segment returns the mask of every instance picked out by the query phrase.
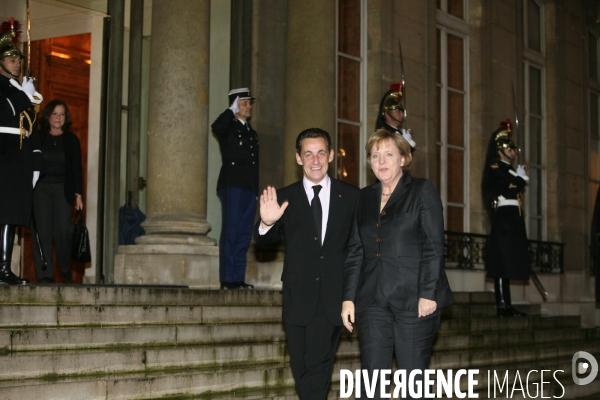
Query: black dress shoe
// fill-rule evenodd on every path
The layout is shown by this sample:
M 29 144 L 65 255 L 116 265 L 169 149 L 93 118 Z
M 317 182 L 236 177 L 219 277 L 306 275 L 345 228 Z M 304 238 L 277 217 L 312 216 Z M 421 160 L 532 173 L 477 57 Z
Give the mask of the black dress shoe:
M 511 317 L 515 316 L 510 310 L 510 309 L 505 306 L 503 307 L 497 307 L 497 316 L 500 317 Z
M 527 315 L 526 313 L 522 312 L 519 311 L 511 306 L 507 306 L 508 310 L 514 315 L 512 316 L 519 317 L 526 317 Z
M 248 284 L 244 282 L 239 282 L 237 283 L 240 289 L 249 290 L 254 289 L 254 286 L 250 284 Z
M 20 278 L 7 268 L 4 268 L 0 270 L 0 281 L 10 285 L 26 285 L 30 282 L 28 280 Z
M 240 288 L 239 283 L 236 283 L 222 282 L 220 286 L 221 290 L 235 290 Z

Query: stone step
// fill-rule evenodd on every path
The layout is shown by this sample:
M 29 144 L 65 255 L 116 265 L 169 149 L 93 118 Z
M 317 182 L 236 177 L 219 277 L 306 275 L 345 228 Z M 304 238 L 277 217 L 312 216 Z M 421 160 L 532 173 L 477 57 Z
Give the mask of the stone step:
M 517 396 L 520 392 L 516 391 L 513 397 L 504 397 L 497 386 L 496 396 L 493 395 L 493 388 L 494 370 L 501 383 L 508 370 L 507 381 L 511 389 L 507 392 L 506 387 L 503 392 L 509 395 L 515 381 L 517 389 L 527 387 L 528 372 L 533 371 L 529 376 L 529 393 L 533 396 L 528 398 L 540 398 L 541 392 L 535 393 L 541 386 L 541 377 L 539 372 L 543 369 L 550 372 L 544 372 L 544 398 L 553 398 L 578 399 L 582 396 L 590 396 L 589 399 L 600 399 L 600 379 L 587 386 L 578 386 L 573 383 L 571 372 L 571 357 L 563 357 L 559 359 L 547 362 L 535 362 L 528 365 L 520 364 L 516 367 L 512 365 L 502 365 L 494 367 L 481 368 L 475 378 L 478 382 L 473 391 L 481 398 L 525 398 Z M 328 398 L 340 398 L 339 379 L 337 375 L 332 385 L 332 390 Z M 467 380 L 464 376 L 461 380 L 460 390 L 465 393 L 469 390 Z M 436 398 L 465 398 L 463 397 L 449 397 L 444 394 L 437 397 L 437 386 L 434 385 L 433 392 Z M 296 393 L 287 393 L 284 399 L 297 399 Z M 489 386 L 490 393 L 488 397 L 488 371 L 493 384 Z M 555 371 L 559 384 L 554 378 Z M 517 379 L 517 370 L 520 374 Z M 264 397 L 265 400 L 272 397 Z M 354 399 L 354 395 L 349 398 Z M 600 355 L 599 351 L 596 356 Z M 458 369 L 454 368 L 454 372 Z
M 281 321 L 281 306 L 167 306 L 162 305 L 152 306 L 103 305 L 99 306 L 79 305 L 58 306 L 54 305 L 0 305 L 0 319 L 3 327 L 24 327 L 32 325 L 40 326 L 59 326 L 64 327 L 81 325 L 94 326 L 134 325 L 143 324 L 178 324 L 221 323 L 265 322 Z
M 35 351 L 12 351 L 0 356 L 3 367 L 0 371 L 0 380 L 42 378 L 49 376 L 69 376 L 118 374 L 175 369 L 200 368 L 247 364 L 259 368 L 259 364 L 283 364 L 288 361 L 287 348 L 283 335 L 278 331 L 279 338 L 267 337 L 263 340 L 236 340 L 232 338 L 227 342 L 202 344 L 193 340 L 168 344 L 139 344 L 135 346 L 116 345 L 94 350 L 79 348 L 69 350 Z M 579 334 L 580 330 L 550 331 L 552 340 L 544 337 L 538 342 L 534 331 L 528 339 L 534 342 L 510 340 L 495 342 L 497 333 L 474 335 L 440 335 L 433 348 L 432 368 L 477 368 L 483 365 L 507 364 L 539 362 L 569 356 L 582 349 L 589 351 L 600 348 L 600 344 L 592 345 L 585 342 L 583 334 L 567 336 L 571 331 Z M 337 354 L 338 359 L 355 361 L 360 359 L 359 342 L 355 336 L 343 335 Z
M 3 395 L 15 395 L 9 399 L 34 398 L 28 396 L 35 392 L 35 388 L 45 384 L 46 393 L 60 393 L 60 398 L 93 398 L 124 399 L 155 398 L 156 390 L 165 395 L 198 394 L 199 398 L 206 398 L 207 392 L 215 392 L 235 390 L 239 392 L 250 387 L 256 387 L 256 370 L 264 373 L 262 387 L 271 387 L 292 386 L 287 365 L 283 362 L 264 364 L 257 358 L 250 366 L 253 371 L 241 370 L 239 366 L 225 365 L 221 367 L 203 370 L 202 359 L 212 350 L 208 345 L 204 353 L 199 353 L 197 348 L 192 350 L 175 348 L 167 352 L 159 351 L 152 353 L 152 348 L 146 355 L 145 361 L 147 369 L 144 374 L 136 374 L 125 376 L 108 367 L 101 373 L 79 378 L 61 377 L 60 373 L 49 374 L 43 379 L 16 379 L 0 382 L 0 390 Z M 581 349 L 581 343 L 571 346 L 566 346 L 562 351 L 555 346 L 551 349 L 546 349 L 545 355 L 549 357 L 526 361 L 522 359 L 519 363 L 519 369 L 551 369 L 563 363 L 563 369 L 570 368 L 570 362 L 573 352 Z M 353 360 L 348 360 L 345 347 L 355 348 L 353 342 L 341 341 L 335 380 L 339 379 L 339 368 L 354 370 L 359 367 L 357 354 L 352 354 Z M 466 368 L 468 364 L 462 359 L 459 364 L 443 366 L 435 363 L 440 356 L 434 353 L 431 368 Z M 118 388 L 123 388 L 123 381 L 136 385 L 137 390 L 152 390 L 132 393 L 128 391 L 120 392 Z M 67 368 L 76 366 L 79 362 L 89 365 L 90 359 L 84 355 L 78 360 L 71 360 L 65 363 Z M 106 357 L 122 368 L 130 358 L 114 358 L 109 353 Z M 263 346 L 263 350 L 272 354 L 282 351 L 281 343 L 279 348 Z M 155 368 L 158 359 L 172 363 L 168 368 Z M 195 363 L 195 368 L 181 365 L 179 360 L 186 357 L 190 358 L 190 364 Z M 100 390 L 106 397 L 88 396 L 89 391 Z M 585 349 L 600 358 L 600 349 L 597 344 L 595 350 L 585 347 Z M 229 350 L 240 355 L 240 346 L 229 346 Z M 503 370 L 502 360 L 497 357 L 493 360 L 500 363 L 494 369 Z M 110 390 L 99 383 L 103 381 L 109 382 Z M 136 397 L 141 393 L 152 394 L 152 397 Z M 184 368 L 189 376 L 185 377 L 180 372 Z M 166 381 L 165 375 L 174 376 L 172 380 Z M 214 376 L 220 376 L 222 383 L 217 385 L 219 380 Z M 236 358 L 230 354 L 226 357 L 231 360 Z M 9 370 L 14 366 L 3 363 Z M 268 398 L 266 397 L 238 397 L 242 398 Z M 234 382 L 238 382 L 238 386 L 230 386 Z M 163 381 L 154 383 L 159 377 Z M 484 370 L 484 366 L 479 366 L 480 371 Z M 208 376 L 199 377 L 198 373 Z M 475 354 L 473 358 L 480 359 Z M 509 365 L 515 365 L 513 360 Z M 190 384 L 189 389 L 184 384 Z M 279 371 L 276 375 L 273 370 Z M 276 382 L 271 382 L 274 377 Z
M 205 399 L 220 394 L 226 398 L 233 398 L 231 391 L 242 392 L 250 390 L 281 389 L 289 389 L 294 385 L 291 371 L 288 366 L 264 364 L 257 368 L 227 367 L 215 369 L 182 370 L 148 372 L 123 376 L 118 374 L 99 377 L 62 378 L 58 377 L 33 380 L 14 380 L 0 383 L 0 389 L 3 399 L 41 399 L 54 398 L 80 400 L 117 400 L 183 398 L 189 398 L 195 395 Z M 333 370 L 348 369 L 353 370 L 361 367 L 357 361 L 342 361 L 337 362 Z
M 29 285 L 25 286 L 0 286 L 0 304 L 19 304 L 23 305 L 42 304 L 67 305 L 140 305 L 144 306 L 161 305 L 191 306 L 210 305 L 276 306 L 282 304 L 282 296 L 281 291 L 265 290 L 237 290 L 229 291 L 207 290 L 198 290 L 183 288 L 132 286 L 78 285 Z
M 94 350 L 84 349 L 57 351 L 45 351 L 17 352 L 0 355 L 0 362 L 3 367 L 0 371 L 0 387 L 9 380 L 42 379 L 48 377 L 60 377 L 69 378 L 94 375 L 101 376 L 159 371 L 230 367 L 243 365 L 258 369 L 266 364 L 284 366 L 289 360 L 285 341 L 267 340 L 263 342 L 231 342 L 222 344 L 151 346 L 124 347 L 116 349 L 107 348 Z M 351 337 L 340 340 L 337 355 L 340 360 L 350 361 L 359 360 L 358 342 Z
M 0 328 L 0 351 L 66 350 L 81 349 L 115 348 L 129 346 L 187 345 L 191 344 L 260 341 L 270 340 L 277 341 L 284 340 L 285 335 L 279 315 L 274 322 L 226 323 L 222 319 L 217 323 L 200 324 L 196 320 L 175 325 L 167 320 L 165 324 L 160 325 L 150 324 L 127 326 L 115 326 L 114 321 L 101 326 L 97 323 L 71 327 L 35 325 L 30 324 L 25 328 L 14 327 Z M 578 317 L 538 317 L 516 318 L 479 317 L 471 319 L 462 319 L 442 320 L 438 341 L 440 348 L 450 347 L 462 348 L 466 345 L 478 347 L 500 343 L 511 343 L 512 338 L 528 338 L 528 342 L 534 341 L 540 343 L 567 338 L 572 341 L 578 338 L 577 332 L 587 332 L 585 337 L 600 338 L 600 329 L 580 330 Z M 348 332 L 344 330 L 344 336 L 350 336 Z
M 495 303 L 458 303 L 458 302 L 442 309 L 442 319 L 455 319 L 477 317 L 496 317 L 497 312 Z M 541 304 L 515 304 L 514 308 L 522 312 L 526 312 L 528 316 L 542 316 Z
M 296 399 L 281 321 L 281 291 L 208 291 L 179 288 L 112 286 L 55 286 L 0 287 L 0 366 L 0 399 L 58 398 L 71 399 L 180 399 L 184 398 L 247 399 Z M 530 315 L 525 318 L 497 318 L 493 292 L 455 293 L 457 303 L 445 309 L 430 368 L 496 368 L 538 369 L 542 366 L 570 366 L 571 357 L 576 351 L 585 350 L 600 358 L 600 329 L 581 329 L 581 317 L 541 317 L 540 305 L 515 305 Z M 358 335 L 345 332 L 339 346 L 333 380 L 339 380 L 339 369 L 360 369 Z M 599 392 L 585 391 L 577 391 L 578 398 Z M 333 386 L 329 398 L 340 398 Z
M 284 343 L 266 343 L 188 346 L 153 347 L 113 350 L 47 352 L 18 353 L 0 358 L 3 367 L 0 371 L 0 387 L 3 381 L 18 379 L 42 379 L 52 376 L 72 377 L 81 376 L 139 373 L 151 371 L 163 371 L 179 369 L 219 368 L 225 366 L 251 366 L 250 369 L 259 369 L 265 364 L 284 366 L 287 359 L 286 347 Z
M 456 332 L 439 332 L 434 345 L 434 351 L 450 350 L 454 351 L 485 348 L 492 348 L 509 346 L 528 345 L 538 346 L 546 343 L 581 342 L 585 339 L 585 333 L 579 329 L 566 328 L 562 328 L 539 330 L 534 331 L 528 330 L 513 331 L 509 335 L 502 331 L 498 332 L 489 331 L 483 332 L 468 332 L 464 333 Z
M 5 305 L 0 305 L 0 318 L 3 327 L 50 326 L 60 326 L 64 327 L 81 325 L 104 326 L 150 324 L 234 323 L 253 322 L 273 322 L 281 319 L 281 307 L 270 305 L 263 306 L 249 305 L 228 306 L 208 305 L 187 306 L 173 305 L 78 305 Z M 443 319 L 460 319 L 480 317 L 495 317 L 495 307 L 487 305 L 478 305 L 458 304 L 445 308 L 442 315 Z M 538 315 L 535 310 L 539 310 L 540 305 L 530 305 L 527 310 L 530 317 Z
M 470 349 L 467 351 L 456 352 L 449 350 L 434 351 L 431 360 L 430 367 L 435 369 L 460 368 L 468 369 L 471 368 L 480 368 L 499 365 L 537 366 L 539 369 L 540 363 L 547 363 L 566 358 L 570 360 L 575 353 L 582 350 L 594 354 L 600 354 L 600 342 L 572 341 L 574 342 L 558 342 L 533 346 L 530 344 L 518 345 L 514 345 L 503 347 L 492 347 L 476 349 Z
M 282 305 L 282 295 L 280 290 L 239 290 L 227 291 L 191 289 L 184 287 L 178 287 L 123 285 L 37 285 L 33 284 L 25 286 L 0 286 L 0 304 L 15 304 L 102 305 L 112 304 L 131 305 L 187 305 L 191 306 L 202 305 Z M 456 304 L 480 304 L 491 305 L 495 304 L 495 296 L 493 292 L 454 292 Z
M 58 379 L 48 383 L 41 381 L 29 382 L 25 385 L 2 386 L 2 392 L 8 399 L 19 398 L 48 398 L 77 399 L 183 399 L 257 399 L 265 400 L 298 399 L 294 389 L 290 371 L 286 367 L 268 366 L 258 372 L 238 369 L 225 369 L 206 371 L 190 371 L 185 374 L 180 372 L 153 374 L 123 377 L 109 377 L 104 380 L 80 379 Z M 600 392 L 599 379 L 587 386 L 576 386 L 570 380 L 570 357 L 554 363 L 532 365 L 530 369 L 549 369 L 553 371 L 561 369 L 565 372 L 557 374 L 563 386 L 565 394 L 562 398 L 575 399 L 596 399 Z M 337 362 L 334 371 L 334 380 L 328 399 L 339 399 L 339 370 L 343 368 L 353 371 L 359 368 L 358 363 Z M 476 391 L 482 398 L 487 398 L 487 369 L 480 369 Z M 563 390 L 557 383 L 552 380 L 544 388 L 544 397 L 549 398 L 560 395 Z M 519 366 L 521 380 L 525 381 L 529 368 L 525 366 Z M 496 398 L 500 399 L 515 398 L 525 398 L 517 392 L 512 396 L 503 396 L 498 391 Z M 515 377 L 515 369 L 508 368 L 511 387 Z M 502 379 L 506 368 L 493 368 Z M 461 390 L 466 391 L 466 382 L 462 380 Z M 534 395 L 535 386 L 531 383 L 530 388 Z M 536 375 L 532 373 L 531 378 L 537 381 Z M 441 398 L 455 398 L 443 396 Z
M 494 315 L 490 317 L 454 318 L 441 321 L 440 332 L 446 332 L 450 333 L 459 332 L 501 332 L 508 333 L 516 331 L 529 330 L 538 330 L 564 328 L 580 329 L 580 318 L 576 316 L 536 316 L 505 318 L 499 318 Z
M 147 325 L 131 327 L 86 327 L 64 328 L 31 328 L 19 330 L 0 329 L 0 348 L 9 351 L 59 350 L 92 349 L 128 347 L 181 345 L 219 343 L 242 343 L 259 341 L 282 341 L 286 338 L 281 322 L 266 322 L 256 323 L 193 325 Z

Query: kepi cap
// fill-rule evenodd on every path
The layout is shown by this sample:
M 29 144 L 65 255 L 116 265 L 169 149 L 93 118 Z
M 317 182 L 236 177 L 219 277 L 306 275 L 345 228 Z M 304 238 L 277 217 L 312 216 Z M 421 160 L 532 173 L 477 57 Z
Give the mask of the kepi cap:
M 251 97 L 251 94 L 249 88 L 236 88 L 238 89 L 233 89 L 229 91 L 228 95 L 229 99 L 229 104 L 232 104 L 234 100 L 238 97 L 242 100 L 247 99 L 253 101 L 256 99 L 253 97 Z

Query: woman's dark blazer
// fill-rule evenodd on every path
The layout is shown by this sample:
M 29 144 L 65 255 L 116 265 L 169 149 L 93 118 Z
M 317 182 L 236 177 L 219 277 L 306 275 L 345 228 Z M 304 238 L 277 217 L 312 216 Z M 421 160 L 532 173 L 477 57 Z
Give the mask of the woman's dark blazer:
M 81 147 L 79 139 L 76 135 L 71 132 L 67 131 L 63 133 L 64 137 L 65 163 L 65 181 L 64 190 L 67 203 L 72 206 L 74 203 L 75 194 L 79 194 L 83 195 L 83 181 L 81 155 Z M 48 140 L 51 136 L 49 132 L 44 130 L 39 131 L 41 135 L 42 149 L 46 140 Z
M 348 256 L 344 268 L 343 301 L 354 301 L 356 311 L 362 311 L 370 305 L 379 286 L 391 305 L 402 310 L 417 311 L 419 298 L 424 298 L 436 301 L 438 308 L 451 304 L 454 300 L 444 270 L 444 242 L 443 211 L 440 198 L 433 184 L 427 180 L 413 177 L 405 171 L 382 211 L 380 213 L 381 186 L 380 182 L 362 189 L 354 218 Z

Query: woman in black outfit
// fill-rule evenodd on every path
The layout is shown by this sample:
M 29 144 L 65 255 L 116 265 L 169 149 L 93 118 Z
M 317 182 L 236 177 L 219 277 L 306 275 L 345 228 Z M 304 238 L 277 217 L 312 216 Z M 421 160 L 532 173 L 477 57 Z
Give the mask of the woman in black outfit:
M 72 217 L 72 208 L 83 209 L 82 199 L 83 185 L 80 142 L 77 136 L 68 130 L 72 123 L 69 110 L 65 102 L 56 99 L 49 102 L 45 108 L 40 119 L 41 128 L 40 135 L 45 168 L 45 174 L 40 179 L 34 191 L 34 214 L 41 245 L 48 267 L 43 271 L 38 246 L 33 246 L 37 280 L 43 283 L 49 283 L 53 281 L 54 270 L 52 254 L 52 240 L 55 243 L 58 263 L 64 283 L 72 282 L 71 265 L 71 238 L 73 226 Z

